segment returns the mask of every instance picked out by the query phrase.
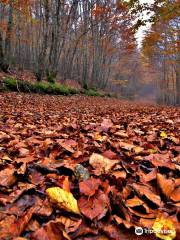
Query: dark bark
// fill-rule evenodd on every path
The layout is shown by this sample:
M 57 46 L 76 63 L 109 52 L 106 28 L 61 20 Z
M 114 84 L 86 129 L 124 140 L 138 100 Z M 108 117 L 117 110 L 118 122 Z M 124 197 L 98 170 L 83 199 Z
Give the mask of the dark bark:
M 4 56 L 3 45 L 3 40 L 1 32 L 0 33 L 0 70 L 1 70 L 6 73 L 10 72 L 9 71 L 8 68 L 9 70 L 9 64 L 7 64 Z
M 43 77 L 45 70 L 45 66 L 46 62 L 45 61 L 47 53 L 48 43 L 48 34 L 49 30 L 48 32 L 49 26 L 48 27 L 49 23 L 49 0 L 44 0 L 44 4 L 45 18 L 45 23 L 44 34 L 42 46 L 41 52 L 40 52 L 38 60 L 38 65 L 37 70 L 35 74 L 37 81 L 41 81 Z

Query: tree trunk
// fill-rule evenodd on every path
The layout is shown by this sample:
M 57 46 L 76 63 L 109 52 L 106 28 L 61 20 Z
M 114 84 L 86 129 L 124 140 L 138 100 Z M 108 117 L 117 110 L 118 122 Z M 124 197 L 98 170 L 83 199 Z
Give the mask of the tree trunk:
M 48 32 L 49 32 L 48 30 L 49 26 L 48 28 L 49 22 L 49 0 L 44 0 L 44 4 L 45 18 L 45 25 L 43 31 L 44 29 L 44 34 L 42 46 L 41 52 L 40 52 L 38 60 L 38 65 L 36 73 L 35 73 L 37 81 L 41 81 L 43 77 L 45 69 L 45 61 L 47 53 L 48 43 Z
M 1 70 L 7 73 L 8 71 L 9 65 L 6 63 L 4 55 L 3 46 L 3 41 L 2 34 L 0 31 L 0 70 Z
M 176 64 L 178 65 L 176 72 L 176 90 L 177 94 L 176 99 L 176 104 L 179 105 L 180 105 L 180 64 Z

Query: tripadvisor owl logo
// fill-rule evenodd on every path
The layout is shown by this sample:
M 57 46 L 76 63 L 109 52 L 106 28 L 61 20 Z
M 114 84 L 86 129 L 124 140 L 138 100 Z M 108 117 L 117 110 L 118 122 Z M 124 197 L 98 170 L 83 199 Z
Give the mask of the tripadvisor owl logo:
M 140 236 L 141 235 L 143 234 L 143 228 L 139 227 L 136 227 L 135 230 L 135 234 Z

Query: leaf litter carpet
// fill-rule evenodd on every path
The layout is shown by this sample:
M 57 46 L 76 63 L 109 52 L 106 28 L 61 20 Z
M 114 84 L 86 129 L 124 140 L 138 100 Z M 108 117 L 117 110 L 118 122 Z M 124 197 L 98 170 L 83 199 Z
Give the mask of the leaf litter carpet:
M 116 99 L 80 96 L 67 97 L 34 95 L 10 93 L 2 93 L 0 97 L 0 240 L 11 239 L 21 240 L 25 239 L 42 240 L 64 240 L 68 239 L 93 240 L 163 239 L 168 240 L 179 238 L 180 230 L 179 220 L 180 216 L 179 210 L 180 204 L 180 180 L 179 176 L 180 164 L 180 147 L 179 143 L 180 129 L 180 109 L 171 107 L 162 107 L 122 101 Z M 140 227 L 145 231 L 142 235 L 135 234 L 135 228 Z M 155 233 L 147 233 L 148 229 Z

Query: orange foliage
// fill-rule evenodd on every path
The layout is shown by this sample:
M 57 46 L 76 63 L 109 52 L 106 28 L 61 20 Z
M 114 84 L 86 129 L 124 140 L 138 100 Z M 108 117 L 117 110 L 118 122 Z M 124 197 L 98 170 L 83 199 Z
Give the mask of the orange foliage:
M 93 16 L 98 17 L 98 16 L 102 16 L 106 14 L 112 10 L 109 8 L 96 5 L 94 9 L 92 11 Z

